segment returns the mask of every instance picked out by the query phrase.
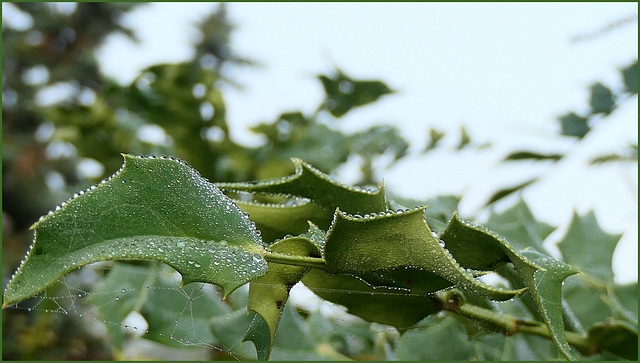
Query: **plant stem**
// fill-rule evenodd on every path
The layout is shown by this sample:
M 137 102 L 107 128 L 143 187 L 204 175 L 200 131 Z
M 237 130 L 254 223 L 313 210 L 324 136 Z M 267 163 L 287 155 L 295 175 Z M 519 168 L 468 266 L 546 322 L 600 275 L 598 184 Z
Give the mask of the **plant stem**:
M 546 325 L 539 322 L 535 322 L 523 321 L 511 315 L 498 312 L 467 303 L 461 305 L 455 310 L 451 310 L 450 312 L 471 318 L 477 320 L 485 321 L 490 323 L 508 335 L 512 335 L 516 333 L 522 333 L 540 336 L 549 339 L 553 339 Z M 575 332 L 565 331 L 565 335 L 569 344 L 575 347 L 583 353 L 587 353 L 591 352 L 593 347 L 590 344 L 586 336 Z
M 300 256 L 286 254 L 274 252 L 266 252 L 264 256 L 265 260 L 268 262 L 296 266 L 317 268 L 325 271 L 327 270 L 327 266 L 323 259 L 314 257 Z

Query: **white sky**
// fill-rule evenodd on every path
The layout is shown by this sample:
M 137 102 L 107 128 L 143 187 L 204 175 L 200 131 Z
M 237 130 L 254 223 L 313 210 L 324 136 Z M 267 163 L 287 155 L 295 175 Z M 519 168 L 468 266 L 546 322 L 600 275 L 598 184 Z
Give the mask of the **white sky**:
M 227 114 L 233 138 L 245 144 L 257 144 L 262 140 L 246 131 L 250 125 L 273 120 L 283 111 L 302 110 L 311 114 L 323 98 L 322 86 L 314 77 L 337 66 L 354 78 L 382 79 L 398 92 L 373 105 L 351 111 L 337 123 L 341 129 L 350 132 L 385 123 L 397 125 L 416 152 L 423 149 L 431 126 L 448 133 L 447 150 L 409 157 L 381 173 L 389 189 L 404 196 L 422 199 L 442 193 L 464 193 L 460 214 L 477 214 L 489 196 L 502 187 L 514 185 L 546 170 L 542 180 L 522 194 L 538 218 L 562 227 L 551 236 L 558 240 L 563 235 L 575 207 L 581 215 L 595 208 L 599 223 L 610 232 L 625 233 L 614 258 L 620 262 L 614 268 L 619 282 L 637 280 L 637 165 L 615 164 L 590 168 L 586 162 L 594 156 L 622 150 L 629 142 L 638 142 L 637 96 L 623 105 L 553 168 L 521 164 L 511 166 L 498 163 L 506 154 L 517 149 L 532 149 L 549 152 L 570 150 L 573 142 L 553 139 L 559 127 L 556 117 L 571 111 L 587 112 L 590 85 L 597 81 L 616 87 L 622 86 L 619 70 L 638 57 L 638 33 L 637 20 L 590 40 L 572 43 L 572 37 L 595 32 L 614 22 L 637 14 L 638 3 L 248 3 L 228 3 L 230 19 L 237 27 L 232 40 L 235 51 L 264 65 L 259 68 L 234 70 L 232 77 L 246 87 L 243 91 L 226 90 Z M 133 27 L 143 43 L 136 45 L 119 36 L 109 37 L 98 56 L 104 72 L 122 83 L 129 83 L 144 67 L 161 62 L 181 62 L 193 55 L 189 43 L 197 39 L 197 31 L 189 23 L 203 19 L 217 5 L 209 3 L 153 3 L 136 9 L 123 21 Z M 449 153 L 458 141 L 460 125 L 465 125 L 476 144 L 492 141 L 492 149 Z M 346 182 L 352 175 L 343 169 L 339 174 Z

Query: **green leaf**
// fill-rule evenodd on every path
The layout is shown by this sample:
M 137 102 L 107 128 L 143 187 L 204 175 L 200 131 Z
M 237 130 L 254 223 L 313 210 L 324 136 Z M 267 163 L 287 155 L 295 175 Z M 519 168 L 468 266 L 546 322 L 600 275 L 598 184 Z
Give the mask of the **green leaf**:
M 331 228 L 328 233 L 324 251 L 324 255 L 329 272 L 333 274 L 346 274 L 358 277 L 374 287 L 381 286 L 393 287 L 419 294 L 425 294 L 441 290 L 454 285 L 463 289 L 498 300 L 508 300 L 520 291 L 497 289 L 480 282 L 458 264 L 445 248 L 440 245 L 438 238 L 433 235 L 422 214 L 424 208 L 417 208 L 412 210 L 398 213 L 389 212 L 363 218 L 347 215 L 338 210 Z
M 220 342 L 223 347 L 237 359 L 245 359 L 243 360 L 255 359 L 256 355 L 256 351 L 252 344 L 243 344 L 243 340 L 246 336 L 249 327 L 252 325 L 255 314 L 248 314 L 247 310 L 243 308 L 234 311 L 228 314 L 217 316 L 211 319 L 211 329 L 214 335 Z
M 466 128 L 465 126 L 461 126 L 461 133 L 459 145 L 457 147 L 458 150 L 462 150 L 465 146 L 469 145 L 471 141 L 470 137 L 466 130 Z
M 261 204 L 249 202 L 234 201 L 244 212 L 248 213 L 251 219 L 260 231 L 263 239 L 267 242 L 282 238 L 289 234 L 298 235 L 306 232 L 310 221 L 326 230 L 329 226 L 333 215 L 329 212 L 321 208 L 315 203 L 308 200 L 304 200 L 299 202 L 291 204 Z
M 386 126 L 377 126 L 350 136 L 351 148 L 352 152 L 365 156 L 390 153 L 394 155 L 394 160 L 398 160 L 405 155 L 409 145 L 401 136 L 399 131 L 396 127 Z
M 424 325 L 408 331 L 401 337 L 397 344 L 397 359 L 403 361 L 436 361 L 467 360 L 474 354 L 472 346 L 468 342 L 464 328 L 455 320 L 449 317 L 432 316 L 428 318 Z
M 590 127 L 587 123 L 589 120 L 572 112 L 568 114 L 558 118 L 561 123 L 561 134 L 567 136 L 574 136 L 580 138 L 584 137 L 590 130 Z
M 636 62 L 621 70 L 623 77 L 624 81 L 627 91 L 633 94 L 638 94 L 638 63 L 636 59 Z
M 295 166 L 295 173 L 287 177 L 264 181 L 237 183 L 219 183 L 215 185 L 226 191 L 260 193 L 274 195 L 294 196 L 309 199 L 332 213 L 338 207 L 342 208 L 349 213 L 375 213 L 386 210 L 387 203 L 383 187 L 376 191 L 371 191 L 353 187 L 342 184 L 297 158 L 292 159 Z
M 26 258 L 5 289 L 4 306 L 14 303 L 35 295 L 63 275 L 80 266 L 100 260 L 156 260 L 170 265 L 181 273 L 183 285 L 196 281 L 211 283 L 221 286 L 227 295 L 241 285 L 266 273 L 267 265 L 261 255 L 263 247 L 253 224 L 235 204 L 185 163 L 172 159 L 124 155 L 125 163 L 121 170 L 108 179 L 76 196 L 34 224 L 35 234 L 34 242 Z
M 596 219 L 595 213 L 592 211 L 582 216 L 574 214 L 568 230 L 566 234 L 558 244 L 560 250 L 564 261 L 575 266 L 583 273 L 591 277 L 604 281 L 612 281 L 613 277 L 612 264 L 613 253 L 617 244 L 621 237 L 619 234 L 610 234 L 601 229 Z
M 634 361 L 638 361 L 638 336 L 637 327 L 625 321 L 610 321 L 598 324 L 589 329 L 589 334 L 588 338 L 590 342 L 596 346 L 598 350 L 604 350 L 614 354 L 624 359 Z
M 433 128 L 431 128 L 429 132 L 429 142 L 425 148 L 423 152 L 426 152 L 435 148 L 440 141 L 445 135 L 445 133 L 439 131 Z
M 537 160 L 535 161 L 544 160 L 551 160 L 558 161 L 562 156 L 562 154 L 542 154 L 534 152 L 528 151 L 517 151 L 519 152 L 514 152 L 505 157 L 502 161 L 523 160 Z
M 610 114 L 615 105 L 613 94 L 609 88 L 605 86 L 600 83 L 597 83 L 591 86 L 591 94 L 590 103 L 592 110 L 592 114 L 598 113 Z
M 567 341 L 565 334 L 565 328 L 563 316 L 562 295 L 562 285 L 564 280 L 569 276 L 578 272 L 571 266 L 558 261 L 540 253 L 535 251 L 522 251 L 521 253 L 528 259 L 544 269 L 535 271 L 532 280 L 528 280 L 527 284 L 538 305 L 544 321 L 547 326 L 556 345 L 566 358 L 572 360 L 577 360 L 577 356 L 571 349 Z
M 336 69 L 334 73 L 330 76 L 322 75 L 318 77 L 323 84 L 326 94 L 326 99 L 321 107 L 328 110 L 335 117 L 341 117 L 353 108 L 365 105 L 376 101 L 382 96 L 393 92 L 386 84 L 380 81 L 358 80 L 353 79 L 345 75 L 340 69 Z
M 368 321 L 381 323 L 403 329 L 410 327 L 428 315 L 439 312 L 437 300 L 425 294 L 416 294 L 383 286 L 374 287 L 355 277 L 344 275 L 332 275 L 317 269 L 312 269 L 305 276 L 302 281 L 310 290 L 323 299 L 346 307 L 349 313 L 360 317 Z
M 539 312 L 548 328 L 557 347 L 569 360 L 575 357 L 566 340 L 563 319 L 562 292 L 562 283 L 566 277 L 578 272 L 572 267 L 535 251 L 525 251 L 517 252 L 499 236 L 479 226 L 474 226 L 460 220 L 454 214 L 445 230 L 439 237 L 445 242 L 445 246 L 463 267 L 478 270 L 494 269 L 508 262 L 512 262 L 519 277 L 518 281 L 528 288 L 527 293 L 531 295 Z
M 102 280 L 90 294 L 88 300 L 97 307 L 100 316 L 106 321 L 114 323 L 106 325 L 112 345 L 118 349 L 122 349 L 123 337 L 123 332 L 121 324 L 128 314 L 133 311 L 138 309 L 145 300 L 146 296 L 142 294 L 144 285 L 150 280 L 149 268 L 145 266 L 138 266 L 121 263 L 116 263 L 109 272 L 106 278 Z
M 526 187 L 531 184 L 537 180 L 537 178 L 534 178 L 530 180 L 512 187 L 506 188 L 498 191 L 491 196 L 486 204 L 487 205 L 488 205 L 492 204 L 501 199 L 505 198 L 505 197 Z
M 309 269 L 308 267 L 293 266 L 269 262 L 267 274 L 255 280 L 250 283 L 248 309 L 257 313 L 252 322 L 245 340 L 253 341 L 256 346 L 259 360 L 267 360 L 274 340 L 276 336 L 276 331 L 291 288 L 302 279 Z M 316 245 L 305 237 L 291 237 L 279 241 L 270 246 L 267 253 L 271 252 L 303 257 L 320 256 L 320 251 Z M 269 339 L 264 338 L 265 333 L 269 335 Z M 263 329 L 266 323 L 268 330 Z
M 523 250 L 528 248 L 532 248 L 543 253 L 547 253 L 543 245 L 543 241 L 557 228 L 540 221 L 536 220 L 533 214 L 523 199 L 519 199 L 517 203 L 501 213 L 494 212 L 490 215 L 489 219 L 483 226 L 498 233 L 502 236 L 517 250 Z

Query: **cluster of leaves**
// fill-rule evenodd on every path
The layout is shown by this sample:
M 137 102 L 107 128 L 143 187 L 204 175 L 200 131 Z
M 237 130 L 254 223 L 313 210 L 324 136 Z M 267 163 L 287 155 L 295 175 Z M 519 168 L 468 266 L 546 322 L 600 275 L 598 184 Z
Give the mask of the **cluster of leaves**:
M 617 320 L 594 323 L 586 332 L 568 304 L 562 302 L 562 281 L 579 270 L 547 255 L 540 242 L 554 228 L 533 220 L 525 205 L 518 206 L 528 219 L 528 236 L 516 235 L 515 240 L 534 248 L 518 251 L 496 233 L 459 219 L 455 211 L 439 233 L 428 226 L 424 207 L 396 210 L 397 203 L 388 199 L 383 187 L 373 191 L 343 185 L 298 159 L 294 159 L 295 173 L 288 177 L 249 183 L 210 183 L 187 164 L 174 158 L 125 156 L 125 164 L 116 174 L 81 192 L 33 225 L 36 237 L 30 251 L 6 288 L 3 307 L 32 297 L 65 274 L 85 264 L 105 260 L 153 260 L 172 266 L 182 275 L 182 286 L 198 281 L 220 286 L 224 297 L 249 282 L 248 318 L 212 305 L 214 320 L 208 335 L 223 339 L 216 319 L 231 319 L 235 329 L 248 321 L 243 339 L 254 342 L 260 360 L 268 360 L 291 288 L 300 281 L 320 297 L 346 307 L 348 312 L 369 321 L 392 326 L 404 333 L 426 317 L 446 310 L 464 325 L 471 336 L 495 332 L 533 334 L 551 339 L 568 360 L 600 352 L 628 359 L 637 359 L 637 317 L 619 302 L 614 286 L 606 291 L 621 313 Z M 610 253 L 606 260 L 578 253 L 585 240 L 592 239 L 613 248 L 619 238 L 599 230 L 592 214 L 577 218 L 560 246 L 567 261 L 574 262 L 593 283 L 612 280 Z M 516 296 L 528 315 L 506 313 L 491 302 L 509 300 Z M 117 309 L 99 309 L 110 319 L 121 320 L 136 307 L 135 299 Z M 508 281 L 509 287 L 489 286 L 476 277 L 495 271 Z M 108 285 L 118 284 L 127 268 L 141 268 L 126 266 L 111 269 Z M 166 306 L 147 309 L 146 317 L 153 325 Z M 258 203 L 256 195 L 281 200 L 276 204 Z M 121 331 L 111 330 L 113 342 L 121 342 Z M 234 196 L 250 194 L 251 199 L 234 200 Z M 141 286 L 146 278 L 128 283 Z M 489 224 L 506 225 L 493 219 Z
M 3 31 L 3 259 L 5 281 L 18 264 L 32 237 L 27 228 L 38 218 L 77 190 L 85 189 L 105 176 L 105 172 L 120 167 L 120 151 L 144 154 L 171 154 L 189 161 L 202 175 L 213 181 L 233 181 L 281 176 L 293 171 L 289 158 L 295 156 L 302 157 L 328 173 L 356 154 L 364 159 L 362 184 L 373 184 L 372 160 L 384 154 L 399 159 L 406 154 L 407 144 L 396 128 L 381 126 L 348 135 L 337 130 L 334 123 L 349 110 L 368 104 L 392 91 L 383 82 L 352 79 L 339 70 L 317 78 L 327 87 L 326 97 L 315 113 L 308 115 L 294 111 L 283 113 L 278 119 L 256 126 L 253 131 L 264 136 L 266 143 L 259 147 L 246 147 L 235 142 L 229 134 L 223 92 L 225 88 L 237 85 L 224 74 L 235 67 L 251 66 L 252 62 L 235 53 L 229 41 L 232 30 L 223 4 L 198 26 L 203 36 L 195 48 L 194 57 L 184 63 L 155 65 L 147 69 L 130 85 L 120 85 L 100 74 L 95 53 L 107 35 L 120 32 L 135 40 L 135 34 L 123 26 L 120 18 L 140 4 L 71 4 L 67 5 L 15 3 L 6 5 L 21 11 L 32 23 L 27 27 L 5 27 Z M 92 349 L 80 349 L 80 355 L 48 355 L 66 349 L 51 349 L 51 345 L 26 343 L 38 339 L 42 325 L 54 328 L 76 323 L 72 316 L 52 317 L 48 314 L 15 310 L 5 311 L 5 347 L 33 347 L 25 350 L 4 349 L 7 359 L 91 359 Z M 74 331 L 79 334 L 57 342 L 81 341 L 80 345 L 94 347 L 99 343 L 86 341 L 88 336 L 76 328 L 51 334 L 59 337 Z M 66 98 L 50 103 L 42 97 L 53 90 L 62 94 L 69 93 Z M 333 115 L 330 101 L 347 97 L 341 101 L 342 113 Z M 39 72 L 41 78 L 35 82 L 31 75 Z M 331 88 L 331 83 L 344 85 Z
M 558 309 L 545 309 L 549 302 L 559 302 L 557 285 L 539 291 L 529 288 L 507 303 L 496 304 L 490 299 L 542 280 L 532 265 L 557 273 L 543 281 L 561 282 L 571 270 L 563 264 L 550 267 L 542 243 L 555 227 L 536 221 L 523 201 L 501 214 L 493 214 L 485 225 L 510 241 L 460 220 L 454 213 L 460 198 L 440 195 L 422 204 L 337 184 L 306 163 L 289 161 L 296 156 L 329 173 L 354 154 L 363 158 L 361 185 L 376 185 L 371 160 L 389 152 L 397 160 L 406 154 L 407 145 L 395 128 L 384 126 L 346 135 L 333 127 L 349 110 L 374 102 L 393 91 L 380 81 L 352 79 L 339 69 L 318 77 L 327 95 L 313 115 L 292 111 L 252 129 L 268 140 L 262 147 L 247 148 L 232 141 L 226 120 L 223 90 L 235 86 L 224 70 L 252 64 L 234 52 L 229 42 L 231 31 L 224 4 L 198 26 L 203 36 L 189 62 L 151 66 L 130 85 L 120 86 L 100 74 L 93 52 L 112 30 L 134 35 L 117 20 L 138 4 L 77 4 L 73 11 L 62 11 L 54 5 L 13 3 L 34 21 L 30 29 L 3 28 L 3 279 L 17 265 L 32 237 L 25 227 L 76 190 L 88 190 L 36 224 L 37 247 L 29 251 L 29 267 L 23 267 L 5 303 L 32 295 L 58 276 L 90 260 L 122 258 L 137 260 L 114 263 L 97 285 L 84 281 L 82 287 L 107 324 L 112 352 L 105 351 L 104 343 L 88 340 L 87 325 L 72 316 L 41 313 L 56 309 L 55 301 L 45 301 L 36 309 L 3 309 L 3 359 L 110 359 L 126 344 L 121 327 L 129 312 L 139 312 L 150 326 L 144 337 L 170 346 L 211 345 L 223 347 L 238 357 L 253 359 L 256 351 L 242 340 L 253 340 L 260 358 L 285 359 L 551 359 L 578 354 L 604 359 L 637 358 L 637 284 L 622 286 L 614 283 L 610 260 L 619 237 L 602 232 L 592 214 L 576 216 L 560 246 L 563 259 L 582 273 L 565 279 L 562 318 L 558 319 Z M 336 322 L 320 314 L 300 310 L 286 302 L 290 286 L 299 279 L 322 298 L 346 306 L 350 313 L 371 321 Z M 129 166 L 97 188 L 85 189 L 121 164 L 120 151 L 142 154 L 169 154 L 186 160 L 211 182 L 291 177 L 268 184 L 220 183 L 226 198 L 190 168 L 171 160 L 128 158 Z M 343 246 L 337 241 L 381 236 L 393 252 L 387 258 L 371 258 L 371 266 L 349 266 L 341 260 L 369 254 L 358 246 Z M 96 205 L 121 201 L 122 215 L 102 216 L 118 223 L 117 229 L 99 224 L 95 209 L 81 202 L 89 200 Z M 71 96 L 53 105 L 38 102 L 41 92 L 60 85 L 72 88 Z M 183 324 L 177 294 L 203 294 L 194 301 L 190 324 Z M 455 242 L 458 234 L 475 234 L 493 253 L 474 257 L 472 244 Z M 407 253 L 405 249 L 425 244 L 441 253 L 437 262 Z M 490 288 L 477 281 L 480 275 L 493 270 L 507 279 L 503 287 Z M 184 202 L 174 191 L 207 195 L 205 199 L 192 198 L 187 213 L 174 208 Z M 179 291 L 171 287 L 173 268 L 144 258 L 161 261 L 181 271 L 184 285 Z M 44 67 L 49 77 L 41 83 L 32 83 L 27 75 Z M 626 94 L 637 94 L 637 62 L 635 92 L 625 72 L 627 90 L 614 97 L 618 104 Z M 469 134 L 462 127 L 458 149 L 474 145 Z M 160 173 L 154 178 L 133 169 L 145 163 Z M 224 295 L 217 291 L 188 281 L 203 281 L 224 286 Z M 428 150 L 435 148 L 443 135 L 432 128 Z M 82 223 L 68 214 L 76 208 L 86 208 Z M 78 166 L 89 163 L 102 171 L 88 175 Z M 49 273 L 47 279 L 28 275 L 31 268 Z M 250 293 L 232 289 L 251 279 Z M 219 266 L 201 254 L 223 256 Z M 142 178 L 158 188 L 140 190 Z M 224 214 L 208 210 L 212 204 L 225 209 Z M 396 212 L 424 204 L 429 208 Z M 138 195 L 137 204 L 122 198 Z M 402 240 L 410 241 L 402 247 L 390 244 Z M 157 248 L 141 252 L 139 244 Z M 429 271 L 432 262 L 444 270 Z M 51 295 L 66 296 L 51 287 Z M 162 138 L 145 138 L 150 131 Z M 220 360 L 226 358 L 222 352 L 213 351 Z M 61 235 L 68 245 L 57 245 Z M 443 240 L 450 257 L 437 241 Z M 539 253 L 522 252 L 530 247 Z M 261 234 L 253 233 L 254 222 Z
M 623 102 L 638 94 L 638 65 L 637 61 L 620 70 L 620 75 L 624 83 L 616 92 L 599 82 L 594 83 L 590 88 L 590 109 L 586 115 L 581 115 L 575 112 L 571 112 L 559 117 L 560 129 L 559 136 L 574 138 L 579 142 L 589 133 L 597 123 L 607 123 L 607 116 L 614 112 Z M 537 151 L 525 150 L 519 150 L 511 153 L 504 158 L 503 162 L 512 162 L 529 161 L 557 163 L 567 154 L 561 153 L 541 153 Z M 592 159 L 589 164 L 594 165 L 611 162 L 637 162 L 638 158 L 637 154 L 638 144 L 629 144 L 623 153 L 612 153 L 599 156 Z M 535 177 L 518 185 L 498 191 L 488 200 L 487 204 L 493 203 L 513 193 L 521 190 L 536 182 L 539 177 Z

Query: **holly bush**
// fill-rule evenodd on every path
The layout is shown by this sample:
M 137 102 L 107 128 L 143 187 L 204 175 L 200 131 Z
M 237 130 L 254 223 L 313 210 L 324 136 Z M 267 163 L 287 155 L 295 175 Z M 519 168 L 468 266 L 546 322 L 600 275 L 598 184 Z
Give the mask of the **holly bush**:
M 8 272 L 3 304 L 3 359 L 120 359 L 131 340 L 128 317 L 137 313 L 147 324 L 141 339 L 189 351 L 190 347 L 209 348 L 211 359 L 310 360 L 468 360 L 637 359 L 637 283 L 622 285 L 613 280 L 612 257 L 620 236 L 602 230 L 593 212 L 575 216 L 558 244 L 560 256 L 547 250 L 549 236 L 558 227 L 537 220 L 521 197 L 500 213 L 491 208 L 487 221 L 480 226 L 473 216 L 461 217 L 457 211 L 461 196 L 437 195 L 417 202 L 395 195 L 379 182 L 376 160 L 401 160 L 409 147 L 396 128 L 384 125 L 346 135 L 336 126 L 345 114 L 394 93 L 381 81 L 355 79 L 339 68 L 317 77 L 326 95 L 312 115 L 292 110 L 251 129 L 266 141 L 261 147 L 246 147 L 232 140 L 227 122 L 223 90 L 235 86 L 225 73 L 229 67 L 247 67 L 253 63 L 235 53 L 229 43 L 231 28 L 223 5 L 199 25 L 203 36 L 189 62 L 150 66 L 132 84 L 121 86 L 99 74 L 92 52 L 112 29 L 134 35 L 115 20 L 134 5 L 79 4 L 73 13 L 61 13 L 43 4 L 15 3 L 35 20 L 31 30 L 3 29 L 3 94 L 12 95 L 3 107 L 3 253 Z M 561 136 L 579 141 L 622 102 L 637 95 L 637 62 L 621 70 L 624 87 L 592 86 L 591 113 L 560 116 Z M 308 309 L 289 298 L 295 285 L 307 287 L 315 296 L 345 309 L 340 319 Z M 69 84 L 76 90 L 64 101 L 50 105 L 37 102 L 37 93 L 59 82 Z M 352 186 L 328 175 L 352 159 L 360 160 L 361 178 Z M 560 160 L 564 155 L 521 150 L 508 155 L 504 162 Z M 50 72 L 45 84 L 26 83 L 22 74 L 41 65 Z M 593 162 L 637 162 L 637 145 L 630 145 L 627 155 L 606 155 Z M 71 283 L 70 272 L 101 263 L 100 275 Z M 106 343 L 95 343 L 82 331 L 94 329 L 89 320 L 106 326 Z M 489 205 L 536 183 L 534 179 L 488 197 Z M 491 147 L 476 144 L 462 127 L 458 149 Z M 431 129 L 426 153 L 439 147 L 445 133 Z M 100 165 L 102 171 L 87 176 L 80 164 Z M 26 227 L 40 214 L 47 214 L 32 225 L 33 240 Z M 161 141 L 144 138 L 149 131 L 162 135 Z M 92 19 L 104 19 L 104 28 L 93 27 Z M 189 297 L 187 304 L 175 298 L 176 292 Z M 84 301 L 94 307 L 87 312 L 79 307 Z M 20 259 L 29 242 L 27 257 Z

